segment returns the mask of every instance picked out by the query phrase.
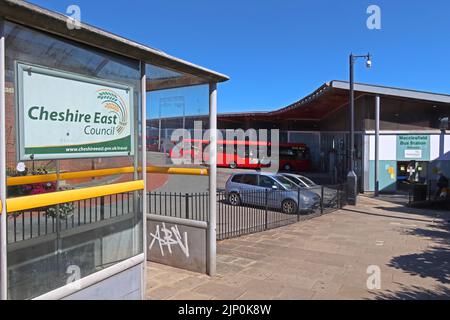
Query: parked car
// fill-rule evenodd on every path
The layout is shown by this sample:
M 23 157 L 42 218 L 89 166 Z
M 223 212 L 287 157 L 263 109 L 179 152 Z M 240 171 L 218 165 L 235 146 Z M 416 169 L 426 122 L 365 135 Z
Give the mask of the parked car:
M 281 173 L 281 175 L 285 177 L 294 183 L 299 187 L 304 190 L 308 190 L 315 193 L 320 197 L 322 197 L 322 186 L 317 184 L 310 179 L 304 176 L 296 174 L 286 173 Z M 326 206 L 330 206 L 336 203 L 337 199 L 337 191 L 328 187 L 323 187 L 323 191 L 324 203 Z
M 242 174 L 233 174 L 228 180 L 226 184 L 226 192 L 228 201 L 232 206 L 247 205 L 264 206 L 266 205 L 271 208 L 280 210 L 284 213 L 289 214 L 295 214 L 298 212 L 308 212 L 315 209 L 320 205 L 320 197 L 313 192 L 306 190 L 300 191 L 297 185 L 282 175 L 266 173 L 246 173 Z

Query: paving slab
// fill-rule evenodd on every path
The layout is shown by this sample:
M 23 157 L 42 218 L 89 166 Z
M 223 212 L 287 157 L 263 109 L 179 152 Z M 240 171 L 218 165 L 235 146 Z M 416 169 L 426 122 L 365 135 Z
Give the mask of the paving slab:
M 351 207 L 309 220 L 267 231 L 218 242 L 217 276 L 212 277 L 148 262 L 147 298 L 152 299 L 179 299 L 188 300 L 205 299 L 245 300 L 296 299 L 342 299 L 346 300 L 385 299 L 450 299 L 450 212 L 410 209 L 397 204 L 362 196 L 357 206 Z

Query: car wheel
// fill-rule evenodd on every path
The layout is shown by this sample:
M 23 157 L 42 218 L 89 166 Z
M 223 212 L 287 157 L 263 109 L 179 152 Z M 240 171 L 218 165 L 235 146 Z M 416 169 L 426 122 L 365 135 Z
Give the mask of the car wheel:
M 292 168 L 291 167 L 289 164 L 285 164 L 283 168 L 284 171 L 291 171 Z
M 236 169 L 237 168 L 237 164 L 233 162 L 231 163 L 230 164 L 230 168 L 232 169 Z
M 241 204 L 241 200 L 239 194 L 235 192 L 233 192 L 229 194 L 228 198 L 228 202 L 233 206 L 239 206 Z
M 282 212 L 286 214 L 296 214 L 297 212 L 297 205 L 295 201 L 290 199 L 286 200 L 285 199 L 282 203 Z

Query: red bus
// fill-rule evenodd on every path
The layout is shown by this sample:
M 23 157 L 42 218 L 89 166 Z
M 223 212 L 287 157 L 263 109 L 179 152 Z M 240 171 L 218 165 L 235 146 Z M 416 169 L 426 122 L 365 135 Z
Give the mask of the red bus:
M 270 144 L 266 142 L 240 141 L 223 140 L 219 140 L 217 147 L 217 167 L 240 168 L 244 168 L 255 169 L 271 165 L 263 165 L 258 156 L 259 147 L 264 146 L 268 147 Z M 194 161 L 204 163 L 209 161 L 209 156 L 207 153 L 203 154 L 205 149 L 209 144 L 209 140 L 184 139 L 183 141 L 191 145 L 191 149 L 189 150 L 181 149 L 176 155 L 173 148 L 169 151 L 169 155 L 172 159 L 189 158 L 194 164 Z M 232 152 L 228 153 L 226 152 L 232 149 Z
M 147 136 L 147 151 L 151 151 L 158 152 L 159 146 L 159 140 L 158 136 Z
M 217 167 L 242 168 L 254 169 L 271 166 L 267 159 L 260 159 L 259 147 L 266 147 L 267 149 L 266 154 L 270 148 L 270 143 L 266 142 L 222 140 L 218 141 L 217 154 Z M 227 153 L 228 150 L 233 150 L 233 154 Z M 240 147 L 245 153 L 239 152 Z
M 266 155 L 271 155 L 271 143 L 265 142 L 242 141 L 224 140 L 219 140 L 217 148 L 217 167 L 257 169 L 270 166 L 270 158 L 261 158 L 259 152 L 260 147 L 267 147 Z M 279 169 L 286 171 L 309 171 L 311 168 L 309 149 L 305 144 L 279 144 Z M 172 149 L 168 152 L 171 158 L 184 158 L 186 153 L 190 154 L 186 157 L 193 162 L 195 161 L 203 163 L 209 161 L 208 154 L 203 154 L 205 149 L 209 144 L 208 140 L 185 139 L 184 142 L 191 144 L 191 149 L 187 150 L 181 149 L 177 156 Z M 238 149 L 244 147 L 244 154 Z M 231 149 L 233 153 L 227 153 Z
M 287 144 L 279 144 L 279 162 L 280 170 L 287 171 L 292 171 L 301 172 L 310 171 L 311 169 L 310 151 L 307 145 L 303 144 L 298 144 L 291 143 Z

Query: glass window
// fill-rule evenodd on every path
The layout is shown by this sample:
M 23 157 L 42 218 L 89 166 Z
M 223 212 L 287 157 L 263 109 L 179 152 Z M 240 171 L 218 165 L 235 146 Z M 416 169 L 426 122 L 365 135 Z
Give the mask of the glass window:
M 278 183 L 274 180 L 271 178 L 267 176 L 263 176 L 263 175 L 259 177 L 259 185 L 260 187 L 272 189 L 274 186 L 278 188 L 280 188 L 281 187 L 279 183 Z
M 313 182 L 313 181 L 308 178 L 304 177 L 302 177 L 300 178 L 303 183 L 308 187 L 312 187 L 317 185 L 317 184 Z
M 292 176 L 283 176 L 286 177 L 288 179 L 301 187 L 307 187 L 303 182 L 303 181 L 296 177 Z
M 140 133 L 138 129 L 140 125 L 140 78 L 141 74 L 139 61 L 132 60 L 15 24 L 7 22 L 5 27 L 6 33 L 6 105 L 7 167 L 8 177 L 38 175 L 49 173 L 82 171 L 96 169 L 141 166 L 142 152 L 139 148 Z M 8 298 L 13 299 L 28 299 L 36 297 L 139 254 L 143 252 L 141 192 L 132 192 L 123 194 L 102 197 L 42 208 L 37 208 L 23 212 L 14 212 L 8 215 Z M 35 161 L 26 161 L 21 163 L 16 151 L 18 132 L 16 115 L 17 109 L 15 96 L 17 92 L 16 73 L 18 63 L 29 64 L 104 82 L 118 84 L 132 88 L 133 93 L 129 103 L 135 115 L 135 156 L 113 157 L 102 157 L 91 159 Z M 136 170 L 136 174 L 118 175 L 95 178 L 82 178 L 16 186 L 8 186 L 7 194 L 9 198 L 118 183 L 142 179 L 142 175 Z M 61 99 L 62 104 L 71 104 L 71 92 Z M 48 95 L 55 94 L 49 86 L 43 94 Z
M 294 189 L 299 187 L 294 183 L 288 179 L 283 176 L 277 174 L 276 179 L 281 185 L 287 189 Z
M 158 143 L 152 145 L 147 154 L 147 160 L 150 165 L 159 167 L 200 168 L 207 168 L 209 163 L 208 144 L 201 141 L 209 141 L 209 84 L 203 84 L 183 86 L 180 85 L 201 82 L 192 76 L 174 72 L 157 67 L 147 65 L 147 135 L 154 138 Z M 152 174 L 152 179 L 147 179 L 147 189 L 154 193 L 207 193 L 209 186 L 209 177 L 205 175 L 201 176 L 195 176 Z M 159 72 L 155 75 L 155 70 Z M 157 214 L 160 212 L 151 212 Z
M 232 178 L 232 182 L 236 183 L 240 183 L 242 179 L 243 176 L 241 175 L 236 175 Z
M 257 186 L 258 184 L 258 176 L 256 175 L 243 175 L 241 181 L 241 183 L 249 185 Z

